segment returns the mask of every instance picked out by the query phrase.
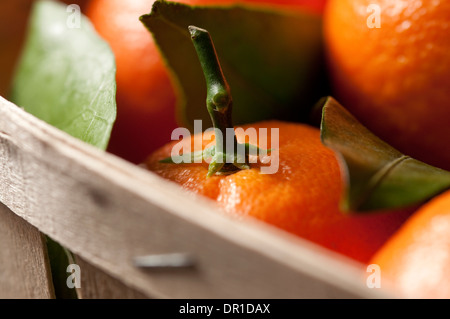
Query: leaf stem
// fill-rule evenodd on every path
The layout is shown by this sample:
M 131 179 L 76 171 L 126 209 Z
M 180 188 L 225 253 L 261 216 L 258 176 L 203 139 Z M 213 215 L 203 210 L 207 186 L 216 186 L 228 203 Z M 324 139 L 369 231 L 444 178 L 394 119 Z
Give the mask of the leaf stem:
M 233 145 L 237 146 L 237 141 L 232 123 L 232 98 L 230 88 L 222 71 L 214 45 L 210 35 L 208 31 L 194 26 L 189 26 L 189 31 L 201 65 L 204 74 L 207 87 L 207 94 L 206 103 L 207 109 L 212 121 L 216 134 L 216 141 L 215 153 L 219 156 L 226 156 L 227 151 L 232 152 L 229 156 L 234 156 L 235 150 L 227 150 L 225 147 L 227 139 L 233 139 Z M 222 167 L 215 171 L 229 174 L 240 169 L 231 163 L 223 163 Z M 214 173 L 215 169 L 212 165 L 218 168 L 220 163 L 216 163 L 213 160 L 210 165 L 210 172 Z M 219 132 L 223 138 L 217 138 Z
M 208 169 L 207 177 L 217 174 L 222 175 L 232 174 L 240 170 L 250 169 L 249 160 L 249 153 L 258 154 L 260 150 L 259 147 L 247 144 L 238 144 L 233 125 L 232 124 L 232 99 L 229 85 L 226 80 L 219 62 L 216 51 L 209 32 L 203 29 L 193 26 L 189 26 L 189 31 L 205 77 L 207 88 L 207 96 L 206 101 L 207 109 L 212 121 L 215 132 L 215 145 L 200 152 L 195 152 L 190 154 L 190 159 L 211 159 Z M 176 163 L 183 162 L 183 158 L 188 154 L 183 154 L 182 156 L 172 157 L 161 160 L 162 163 Z

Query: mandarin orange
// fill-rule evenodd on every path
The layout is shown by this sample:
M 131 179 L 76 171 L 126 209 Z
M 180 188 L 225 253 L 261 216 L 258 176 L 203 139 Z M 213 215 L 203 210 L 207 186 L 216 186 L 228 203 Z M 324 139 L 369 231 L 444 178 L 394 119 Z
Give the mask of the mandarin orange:
M 380 266 L 382 283 L 386 278 L 386 282 L 391 284 L 395 291 L 408 298 L 450 298 L 450 278 L 448 271 L 450 263 L 450 190 L 435 198 L 415 212 L 406 222 L 386 243 L 369 262 Z
M 376 212 L 365 215 L 348 214 L 339 210 L 339 203 L 343 190 L 343 183 L 339 166 L 335 154 L 321 143 L 319 129 L 305 125 L 275 121 L 268 121 L 245 126 L 243 130 L 254 128 L 258 133 L 260 128 L 266 128 L 269 133 L 274 129 L 279 129 L 279 146 L 270 155 L 274 159 L 279 158 L 277 171 L 273 174 L 260 174 L 261 163 L 252 164 L 251 169 L 239 171 L 231 175 L 217 175 L 207 178 L 208 163 L 167 164 L 159 161 L 170 156 L 172 148 L 179 142 L 184 147 L 193 149 L 196 142 L 204 148 L 214 140 L 214 136 L 210 133 L 194 136 L 190 139 L 185 139 L 180 142 L 174 141 L 154 152 L 146 162 L 147 168 L 161 176 L 179 184 L 185 189 L 213 200 L 227 213 L 236 216 L 251 216 L 361 262 L 366 262 L 399 227 L 412 212 L 408 209 L 391 212 Z M 242 131 L 236 131 L 238 142 L 244 142 L 245 137 Z M 267 145 L 258 145 L 263 149 Z
M 324 16 L 324 30 L 328 61 L 335 95 L 339 101 L 351 111 L 360 121 L 377 135 L 404 153 L 433 165 L 450 170 L 450 147 L 445 146 L 445 140 L 450 134 L 450 126 L 448 122 L 450 111 L 448 104 L 450 97 L 450 56 L 448 52 L 450 48 L 448 37 L 450 30 L 450 2 L 438 0 L 429 1 L 411 0 L 330 0 L 327 5 Z

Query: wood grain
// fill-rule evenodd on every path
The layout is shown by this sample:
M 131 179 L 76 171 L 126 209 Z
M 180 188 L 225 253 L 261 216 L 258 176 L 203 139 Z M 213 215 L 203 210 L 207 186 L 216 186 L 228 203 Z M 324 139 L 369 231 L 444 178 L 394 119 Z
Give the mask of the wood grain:
M 222 213 L 210 201 L 184 192 L 177 186 L 145 170 L 79 141 L 31 116 L 16 106 L 0 98 L 0 200 L 17 214 L 102 271 L 148 296 L 159 298 L 330 298 L 385 297 L 375 290 L 366 288 L 364 270 L 362 266 L 275 228 L 252 219 L 235 219 Z M 182 269 L 160 269 L 146 270 L 135 268 L 133 258 L 139 255 L 185 252 L 193 255 L 196 262 L 194 267 Z
M 127 286 L 122 282 L 113 277 L 96 267 L 92 265 L 81 257 L 76 256 L 76 263 L 80 266 L 81 272 L 81 286 L 78 292 L 79 299 L 144 299 L 148 297 L 138 291 Z
M 0 299 L 43 299 L 54 298 L 50 272 L 46 251 L 45 238 L 37 229 L 16 215 L 4 205 L 0 203 Z

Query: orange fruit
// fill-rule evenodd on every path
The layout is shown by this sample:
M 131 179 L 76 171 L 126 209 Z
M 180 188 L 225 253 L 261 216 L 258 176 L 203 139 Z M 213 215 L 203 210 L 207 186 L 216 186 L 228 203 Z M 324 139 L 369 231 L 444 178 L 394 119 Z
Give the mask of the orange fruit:
M 267 128 L 269 137 L 273 128 L 279 128 L 279 146 L 272 151 L 271 156 L 280 158 L 277 172 L 273 174 L 260 174 L 261 163 L 253 164 L 251 169 L 239 171 L 231 175 L 217 175 L 207 178 L 208 163 L 169 164 L 158 161 L 170 156 L 172 148 L 178 143 L 186 147 L 194 147 L 195 139 L 203 148 L 215 139 L 212 134 L 196 135 L 190 138 L 172 142 L 153 153 L 146 162 L 147 168 L 161 176 L 179 184 L 185 189 L 212 199 L 226 212 L 234 216 L 251 216 L 362 262 L 367 262 L 370 258 L 406 219 L 410 215 L 410 210 L 360 215 L 352 215 L 341 212 L 338 207 L 343 188 L 340 170 L 335 154 L 321 143 L 319 130 L 306 125 L 275 121 L 269 121 L 243 126 L 244 130 L 252 126 L 258 133 L 260 128 Z M 242 132 L 236 131 L 238 142 L 244 142 L 245 137 Z M 272 147 L 269 140 L 269 145 L 258 145 L 263 149 Z
M 433 165 L 450 170 L 450 148 L 445 145 L 446 137 L 450 136 L 450 126 L 448 122 L 450 111 L 448 104 L 450 97 L 450 56 L 448 52 L 450 48 L 449 33 L 450 1 L 391 0 L 329 0 L 324 15 L 324 30 L 328 61 L 335 96 L 345 106 L 364 124 L 380 137 L 404 153 Z M 376 21 L 380 22 L 378 29 Z
M 450 268 L 450 191 L 447 192 L 433 199 L 418 210 L 386 243 L 375 255 L 370 263 L 380 265 L 382 288 L 384 278 L 399 293 L 409 298 L 450 298 L 450 277 L 448 272 Z

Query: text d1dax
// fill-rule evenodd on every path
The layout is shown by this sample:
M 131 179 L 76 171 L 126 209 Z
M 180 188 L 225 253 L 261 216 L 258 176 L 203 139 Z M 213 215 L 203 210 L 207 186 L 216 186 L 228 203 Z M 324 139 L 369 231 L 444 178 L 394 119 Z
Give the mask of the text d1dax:
M 246 303 L 238 304 L 234 303 L 230 304 L 226 303 L 220 306 L 216 306 L 210 305 L 211 306 L 199 305 L 191 305 L 188 304 L 180 306 L 179 314 L 204 314 L 209 316 L 214 313 L 233 314 L 269 314 L 270 312 L 269 308 L 271 304 L 254 304 Z

